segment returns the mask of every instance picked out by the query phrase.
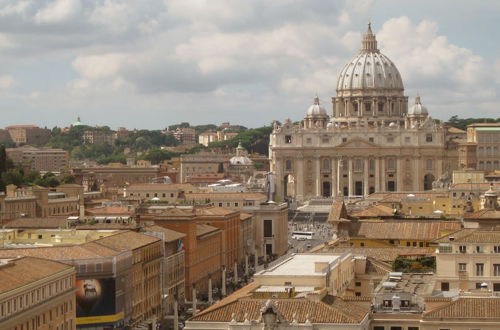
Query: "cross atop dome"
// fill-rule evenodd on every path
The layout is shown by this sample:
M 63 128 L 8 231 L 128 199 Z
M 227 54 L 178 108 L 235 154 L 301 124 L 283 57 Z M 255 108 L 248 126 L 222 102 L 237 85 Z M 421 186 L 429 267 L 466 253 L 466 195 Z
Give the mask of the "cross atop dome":
M 313 100 L 313 104 L 315 105 L 319 105 L 320 104 L 318 95 L 316 94 Z
M 371 26 L 371 22 L 369 22 L 368 25 L 367 31 L 363 37 L 361 53 L 378 53 L 379 51 L 377 47 L 377 41 L 375 36 L 372 31 Z

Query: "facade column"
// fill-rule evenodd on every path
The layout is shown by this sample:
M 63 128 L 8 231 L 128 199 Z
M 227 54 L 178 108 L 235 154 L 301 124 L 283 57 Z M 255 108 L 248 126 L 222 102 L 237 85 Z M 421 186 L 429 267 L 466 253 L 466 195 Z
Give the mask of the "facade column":
M 423 179 L 421 176 L 421 164 L 420 159 L 419 157 L 415 157 L 412 159 L 413 167 L 413 190 L 416 191 L 420 191 L 420 183 Z
M 222 280 L 221 291 L 222 297 L 225 297 L 226 295 L 226 268 L 227 267 L 223 266 L 222 273 Z
M 399 156 L 396 160 L 396 164 L 397 166 L 396 171 L 397 169 L 396 176 L 396 191 L 404 191 L 403 182 L 403 159 L 400 157 Z
M 248 253 L 245 253 L 245 276 L 249 276 L 249 258 Z
M 236 285 L 238 282 L 238 269 L 237 265 L 238 266 L 236 262 L 235 262 L 233 270 L 233 276 L 234 274 L 233 281 Z
M 316 197 L 320 197 L 321 195 L 321 179 L 320 164 L 320 160 L 319 156 L 316 156 L 314 162 L 315 160 L 315 175 L 316 193 L 315 191 Z
M 367 156 L 364 160 L 364 164 L 363 173 L 364 173 L 363 184 L 364 195 L 365 197 L 368 196 L 369 192 L 369 173 L 368 175 L 369 167 L 369 159 Z
M 213 303 L 212 288 L 212 279 L 211 274 L 209 274 L 208 283 L 208 303 L 211 304 Z
M 381 157 L 377 156 L 375 158 L 375 190 L 376 192 L 380 192 L 381 190 L 380 184 L 381 180 L 380 165 L 380 158 Z
M 192 293 L 192 313 L 194 317 L 196 315 L 197 305 L 197 293 L 196 288 L 193 284 Z
M 349 157 L 348 162 L 348 195 L 349 197 L 353 195 L 353 167 L 352 158 Z
M 381 186 L 380 185 L 381 190 L 379 191 L 384 192 L 385 192 L 387 188 L 386 179 L 386 173 L 385 164 L 386 160 L 384 156 L 380 159 L 381 163 L 381 174 L 380 178 L 381 178 L 380 182 Z
M 275 177 L 275 197 L 271 196 L 271 200 L 285 200 L 283 199 L 287 196 L 284 196 L 284 190 L 285 192 L 284 185 L 286 184 L 284 181 L 283 172 L 282 170 L 284 165 L 283 163 L 284 159 L 280 157 L 276 159 L 274 171 Z
M 341 190 L 342 165 L 343 161 L 341 157 L 340 156 L 337 160 L 337 180 L 336 184 L 337 194 L 341 196 L 343 196 L 343 190 Z
M 302 156 L 300 156 L 296 161 L 297 165 L 297 169 L 295 172 L 296 174 L 294 178 L 296 183 L 296 189 L 297 187 L 296 195 L 297 199 L 302 200 L 304 195 L 304 182 L 305 178 L 304 174 L 303 165 L 304 160 Z
M 334 157 L 332 157 L 331 162 L 331 196 L 333 197 L 337 197 L 337 193 L 338 193 L 336 181 L 337 181 L 337 159 Z
M 437 164 L 436 167 L 436 172 L 437 174 L 436 179 L 440 178 L 443 174 L 443 160 L 441 159 L 433 159 L 433 162 Z

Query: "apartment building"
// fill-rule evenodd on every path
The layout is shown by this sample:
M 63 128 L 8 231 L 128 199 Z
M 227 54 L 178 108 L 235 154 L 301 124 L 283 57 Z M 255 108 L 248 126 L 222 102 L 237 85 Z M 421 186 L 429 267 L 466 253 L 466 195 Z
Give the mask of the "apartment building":
M 443 291 L 462 290 L 466 291 L 478 289 L 485 287 L 500 295 L 500 230 L 492 229 L 464 229 L 437 240 L 438 248 L 436 254 L 436 260 L 437 266 L 436 275 L 437 277 L 436 288 Z
M 123 165 L 115 165 L 111 166 L 79 167 L 72 169 L 72 173 L 75 177 L 75 182 L 83 186 L 85 191 L 98 190 L 103 186 L 108 188 L 117 187 L 123 187 L 130 184 L 149 183 L 153 182 L 154 179 L 158 177 L 160 170 L 158 167 L 130 167 Z
M 190 184 L 171 184 L 149 183 L 145 183 L 141 184 L 133 184 L 126 186 L 123 190 L 122 198 L 141 201 L 153 200 L 151 201 L 164 202 L 174 204 L 179 201 L 186 200 L 186 194 L 192 193 L 198 190 L 196 187 Z
M 5 128 L 8 132 L 10 136 L 12 141 L 17 145 L 26 144 L 34 144 L 38 145 L 41 144 L 45 144 L 50 138 L 50 130 L 41 128 L 33 125 L 12 125 Z
M 38 186 L 28 187 L 17 187 L 14 185 L 7 185 L 5 194 L 0 193 L 0 219 L 14 219 L 24 217 L 30 218 L 35 217 L 45 217 L 71 215 L 78 215 L 81 207 L 83 206 L 83 187 L 75 184 L 66 184 L 53 188 L 47 188 Z
M 11 258 L 0 258 L 0 329 L 76 329 L 75 270 L 73 266 L 54 261 L 31 257 L 15 257 Z
M 11 258 L 17 256 L 26 256 L 58 261 L 73 266 L 76 270 L 76 277 L 73 281 L 76 291 L 76 324 L 78 328 L 105 329 L 122 329 L 126 326 L 137 326 L 147 320 L 159 320 L 162 315 L 163 274 L 161 265 L 164 261 L 162 240 L 153 236 L 131 231 L 93 230 L 82 231 L 78 230 L 68 230 L 59 232 L 59 237 L 49 231 L 31 232 L 31 238 L 26 237 L 20 246 L 18 240 L 0 251 L 0 258 Z M 62 246 L 46 246 L 59 244 Z M 13 234 L 9 232 L 5 236 Z
M 189 209 L 174 207 L 165 209 L 162 213 L 152 213 L 140 214 L 139 219 L 141 223 L 145 221 L 153 221 L 155 225 L 182 233 L 186 235 L 182 240 L 183 248 L 185 252 L 185 292 L 186 298 L 191 299 L 193 286 L 201 294 L 208 295 L 210 278 L 213 285 L 220 283 L 222 274 L 221 270 L 224 265 L 224 260 L 222 256 L 222 248 L 223 232 L 219 228 L 198 222 L 194 209 Z
M 110 145 L 114 144 L 114 142 L 116 138 L 115 133 L 111 131 L 93 130 L 86 130 L 83 135 L 82 138 L 84 143 L 89 144 L 110 144 Z
M 467 169 L 474 169 L 487 172 L 496 170 L 500 170 L 500 124 L 496 123 L 476 123 L 467 126 L 467 140 L 459 145 L 459 162 L 462 168 Z
M 17 165 L 20 165 L 36 171 L 58 171 L 69 166 L 69 159 L 68 152 L 62 149 L 50 148 L 37 148 L 29 146 L 23 146 L 16 148 L 7 148 L 6 151 L 7 156 Z

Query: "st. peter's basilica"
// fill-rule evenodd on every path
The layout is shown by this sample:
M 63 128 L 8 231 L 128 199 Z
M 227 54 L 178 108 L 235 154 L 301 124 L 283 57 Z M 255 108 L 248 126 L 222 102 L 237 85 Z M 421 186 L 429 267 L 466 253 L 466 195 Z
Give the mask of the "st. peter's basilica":
M 316 95 L 301 124 L 294 124 L 288 119 L 281 125 L 275 123 L 270 140 L 271 169 L 276 176 L 276 199 L 291 198 L 302 200 L 313 197 L 364 196 L 374 192 L 393 191 L 416 191 L 432 189 L 433 183 L 445 181 L 452 170 L 458 167 L 457 145 L 453 141 L 454 136 L 447 127 L 434 121 L 418 95 L 410 101 L 404 93 L 403 81 L 395 64 L 377 48 L 376 37 L 369 26 L 363 38 L 361 51 L 347 63 L 339 75 L 336 88 L 337 96 L 332 98 L 332 110 L 327 112 Z

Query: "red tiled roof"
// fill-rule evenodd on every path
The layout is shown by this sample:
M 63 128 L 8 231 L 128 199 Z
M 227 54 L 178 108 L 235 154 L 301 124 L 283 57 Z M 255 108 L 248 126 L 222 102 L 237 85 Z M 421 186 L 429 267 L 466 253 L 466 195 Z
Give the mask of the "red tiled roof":
M 32 257 L 23 257 L 10 261 L 12 262 L 0 266 L 0 293 L 4 293 L 11 290 L 18 288 L 33 282 L 37 281 L 64 271 L 73 268 L 73 266 L 50 260 Z
M 485 319 L 500 318 L 500 297 L 478 297 L 476 298 L 460 298 L 444 306 L 439 307 L 423 314 L 423 319 L 461 319 L 470 318 Z

